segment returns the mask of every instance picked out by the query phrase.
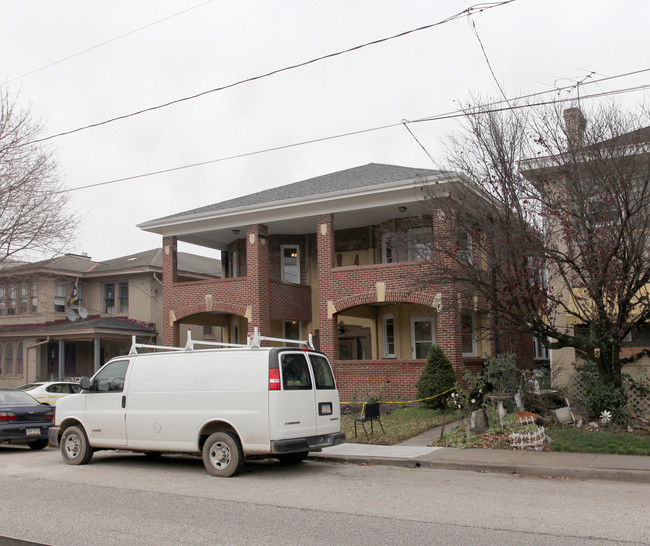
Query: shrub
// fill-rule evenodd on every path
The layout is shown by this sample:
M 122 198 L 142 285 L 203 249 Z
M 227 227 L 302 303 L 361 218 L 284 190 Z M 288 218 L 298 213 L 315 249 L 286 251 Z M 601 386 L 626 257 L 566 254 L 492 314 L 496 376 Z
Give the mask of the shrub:
M 516 356 L 511 353 L 503 353 L 492 357 L 486 358 L 483 372 L 485 381 L 490 392 L 500 395 L 507 394 L 511 395 L 518 392 L 521 373 L 516 363 Z
M 417 390 L 417 395 L 419 399 L 431 397 L 442 393 L 454 387 L 456 380 L 456 375 L 450 361 L 438 345 L 432 345 L 428 351 L 426 364 L 421 375 L 416 384 Z M 448 397 L 444 396 L 440 396 L 423 402 L 426 407 L 435 408 L 440 408 L 445 407 Z
M 582 401 L 589 415 L 594 418 L 598 418 L 604 410 L 612 413 L 614 421 L 627 425 L 630 419 L 625 393 L 613 384 L 605 382 L 600 376 L 597 369 L 596 364 L 590 361 L 586 361 L 575 366 L 580 380 Z

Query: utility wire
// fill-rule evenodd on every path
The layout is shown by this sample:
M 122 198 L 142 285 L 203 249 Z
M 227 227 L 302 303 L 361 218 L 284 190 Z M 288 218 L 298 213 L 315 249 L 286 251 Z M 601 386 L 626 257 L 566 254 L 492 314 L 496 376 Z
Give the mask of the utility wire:
M 57 191 L 51 193 L 67 193 L 148 177 L 241 158 L 332 140 L 403 126 L 411 133 L 420 146 L 424 148 L 409 128 L 408 124 L 423 123 L 465 117 L 469 114 L 462 110 L 457 110 L 449 112 L 412 120 L 403 120 L 399 122 L 302 141 L 204 161 L 130 176 Z M 548 100 L 512 106 L 509 102 L 532 98 L 559 92 L 555 89 L 490 103 L 477 107 L 477 113 L 494 112 L 540 106 L 557 103 L 571 102 L 573 99 L 569 97 L 562 99 L 555 98 Z M 582 99 L 589 99 L 650 89 L 650 84 L 636 87 L 627 88 L 583 96 Z M 591 81 L 582 85 L 595 84 L 604 81 L 650 71 L 650 68 L 633 72 Z M 565 89 L 575 86 L 569 86 Z
M 158 20 L 139 28 L 133 30 L 78 52 L 71 55 L 35 69 L 31 71 L 11 79 L 4 82 L 0 82 L 0 86 L 16 81 L 40 71 L 64 62 L 103 46 L 116 41 L 133 34 L 151 27 L 155 25 L 173 18 L 205 5 L 214 1 L 215 0 L 207 0 L 207 1 Z
M 168 107 L 172 105 L 191 100 L 213 93 L 223 91 L 241 85 L 252 82 L 319 62 L 403 37 L 418 32 L 430 29 L 469 15 L 511 3 L 517 0 L 502 0 L 504 1 L 475 4 L 455 14 L 437 22 L 401 32 L 397 34 L 368 42 L 292 65 L 270 71 L 264 74 L 251 77 L 226 85 L 208 90 L 189 96 L 177 99 L 155 106 L 150 107 L 71 130 L 62 132 L 46 137 L 25 143 L 24 146 L 46 141 L 125 119 L 133 117 L 149 112 Z

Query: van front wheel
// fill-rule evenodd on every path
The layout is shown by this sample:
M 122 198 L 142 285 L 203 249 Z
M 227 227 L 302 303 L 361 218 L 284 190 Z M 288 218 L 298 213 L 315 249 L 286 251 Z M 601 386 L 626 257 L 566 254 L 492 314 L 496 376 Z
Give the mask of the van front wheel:
M 241 445 L 238 439 L 230 433 L 222 432 L 218 432 L 209 436 L 204 445 L 202 453 L 204 465 L 207 470 L 212 476 L 221 477 L 228 477 L 236 475 L 242 468 L 244 461 Z
M 93 448 L 89 444 L 85 433 L 80 427 L 74 426 L 70 426 L 65 431 L 61 439 L 61 452 L 63 460 L 68 464 L 73 465 L 82 465 L 88 463 L 91 459 L 94 452 Z

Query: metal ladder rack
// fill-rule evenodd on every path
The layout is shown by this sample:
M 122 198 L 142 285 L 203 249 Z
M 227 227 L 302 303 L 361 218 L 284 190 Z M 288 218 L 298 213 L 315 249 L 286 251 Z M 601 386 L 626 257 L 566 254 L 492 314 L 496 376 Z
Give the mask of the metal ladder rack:
M 137 343 L 136 334 L 132 335 L 132 344 L 128 354 L 133 355 L 138 354 L 137 349 L 143 348 L 172 351 L 194 351 L 196 345 L 201 345 L 225 349 L 232 348 L 261 348 L 261 341 L 274 341 L 289 344 L 295 344 L 309 350 L 314 350 L 313 339 L 312 333 L 309 332 L 308 340 L 305 341 L 285 338 L 278 338 L 260 335 L 258 327 L 254 327 L 253 336 L 247 335 L 247 344 L 238 344 L 197 340 L 192 339 L 191 334 L 191 330 L 187 330 L 187 341 L 184 347 L 177 347 L 157 345 L 141 343 Z

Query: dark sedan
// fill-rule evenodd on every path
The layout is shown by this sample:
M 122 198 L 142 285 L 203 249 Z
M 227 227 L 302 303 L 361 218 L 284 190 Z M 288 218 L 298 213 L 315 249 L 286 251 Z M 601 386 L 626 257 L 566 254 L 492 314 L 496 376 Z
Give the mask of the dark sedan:
M 33 397 L 25 392 L 14 389 L 0 389 L 0 443 L 25 443 L 32 449 L 44 449 L 48 444 L 48 430 L 54 423 L 55 409 L 48 404 L 41 404 Z

